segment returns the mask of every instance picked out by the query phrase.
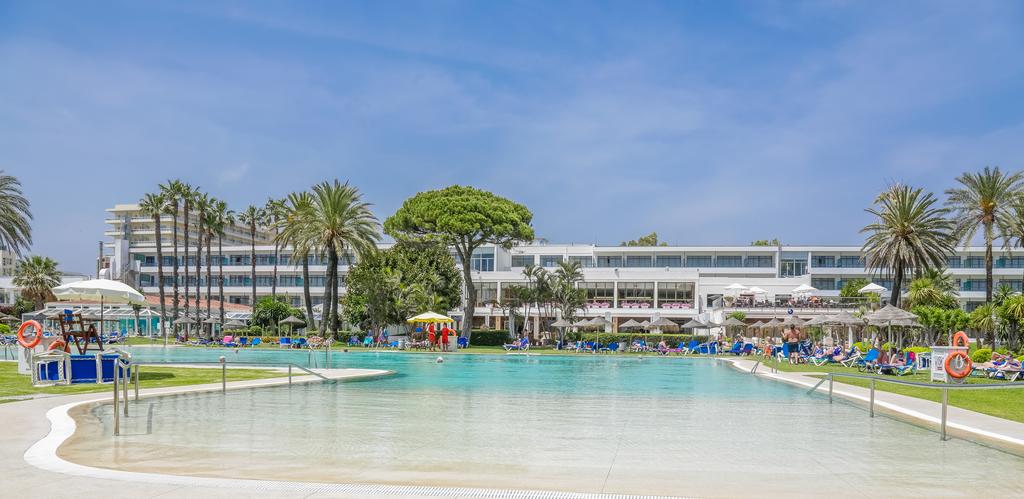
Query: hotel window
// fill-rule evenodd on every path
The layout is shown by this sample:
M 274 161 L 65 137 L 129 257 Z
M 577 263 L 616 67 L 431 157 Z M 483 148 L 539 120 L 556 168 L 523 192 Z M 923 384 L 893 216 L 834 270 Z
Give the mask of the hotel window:
M 324 276 L 310 276 L 309 281 L 310 279 L 310 287 L 324 287 L 326 281 Z
M 261 266 L 269 266 L 274 264 L 274 259 L 273 255 L 269 255 L 257 254 L 256 257 L 256 265 Z
M 593 302 L 597 301 L 602 302 L 606 302 L 610 305 L 614 298 L 614 284 L 611 282 L 581 282 L 579 285 L 580 289 L 585 289 L 588 301 Z
M 810 285 L 820 290 L 834 290 L 839 289 L 835 286 L 837 285 L 835 278 L 812 278 Z
M 301 280 L 298 276 L 292 275 L 280 275 L 279 278 L 279 286 L 286 287 L 292 287 L 301 285 Z
M 597 267 L 622 267 L 622 256 L 597 256 Z
M 474 252 L 471 256 L 471 268 L 476 271 L 487 272 L 494 271 L 494 253 L 489 251 L 487 252 Z
M 497 296 L 498 282 L 482 282 L 476 284 L 477 298 L 477 303 L 483 305 L 497 301 Z
M 996 268 L 1024 268 L 1024 257 L 1017 256 L 1015 257 L 1000 257 L 996 262 Z
M 653 302 L 654 294 L 654 282 L 618 282 L 618 293 L 620 306 L 625 302 Z
M 689 255 L 685 257 L 686 267 L 709 267 L 713 266 L 713 257 L 706 255 Z
M 289 265 L 291 260 L 290 255 L 286 254 L 283 254 L 278 257 L 278 261 L 279 265 Z
M 641 255 L 626 255 L 625 267 L 651 267 L 651 256 Z
M 663 306 L 667 303 L 693 303 L 695 286 L 693 282 L 658 282 L 658 294 L 659 306 Z
M 961 285 L 961 291 L 986 291 L 986 280 L 975 280 L 964 280 Z
M 146 274 L 142 274 L 140 277 L 140 284 L 143 286 L 152 286 L 156 279 L 152 275 Z
M 800 253 L 796 253 L 791 255 L 784 255 L 780 262 L 780 272 L 782 277 L 792 277 L 805 275 L 807 272 L 807 258 L 806 254 Z
M 655 257 L 655 267 L 682 267 L 682 255 L 659 255 Z
M 863 268 L 863 261 L 860 256 L 839 256 L 836 266 L 842 268 Z
M 143 265 L 148 266 L 155 266 L 156 264 L 156 258 L 153 256 L 145 256 L 143 261 Z
M 351 265 L 355 262 L 355 258 L 353 254 L 349 253 L 345 253 L 339 256 L 339 266 Z M 492 258 L 493 260 L 493 255 Z
M 543 267 L 557 267 L 558 263 L 562 261 L 562 257 L 559 255 L 540 255 L 540 265 Z
M 511 267 L 525 267 L 529 265 L 533 265 L 535 260 L 534 255 L 512 255 L 512 260 Z
M 1021 292 L 1024 288 L 1021 280 L 1000 280 L 998 285 L 1004 285 L 1008 287 L 1015 292 Z
M 745 267 L 754 268 L 770 268 L 774 266 L 774 260 L 772 256 L 768 255 L 759 255 L 755 256 L 747 256 L 745 262 Z
M 256 278 L 256 285 L 262 287 L 268 287 L 273 285 L 273 280 L 272 276 L 267 276 L 258 275 Z
M 964 259 L 964 264 L 963 268 L 984 268 L 984 257 L 968 257 Z
M 250 285 L 250 279 L 245 276 L 228 276 L 228 286 L 234 286 L 234 287 Z
M 588 256 L 569 256 L 568 258 L 570 262 L 575 262 L 579 263 L 581 267 L 589 268 L 594 266 L 594 261 L 592 257 Z
M 726 255 L 722 256 L 718 256 L 715 260 L 715 267 L 742 267 L 742 256 L 734 255 Z
M 835 267 L 835 256 L 829 255 L 815 255 L 812 260 L 812 266 L 818 268 L 831 268 Z
M 241 265 L 249 265 L 249 257 L 246 255 L 230 255 L 230 265 L 236 266 Z
M 947 267 L 952 269 L 953 268 L 961 268 L 961 258 L 958 256 L 948 256 L 947 259 Z
M 892 282 L 894 282 L 890 279 L 872 279 L 872 282 L 887 289 L 887 290 L 891 290 L 892 288 Z

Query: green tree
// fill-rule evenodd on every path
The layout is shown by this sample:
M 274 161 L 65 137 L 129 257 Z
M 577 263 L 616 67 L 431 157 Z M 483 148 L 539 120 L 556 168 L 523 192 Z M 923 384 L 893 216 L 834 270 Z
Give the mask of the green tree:
M 314 214 L 312 196 L 307 192 L 290 193 L 284 201 L 282 216 L 278 220 L 278 228 L 275 235 L 275 243 L 279 246 L 292 246 L 291 263 L 301 265 L 303 288 L 303 299 L 308 321 L 307 328 L 316 328 L 310 289 L 309 260 L 310 256 L 319 256 L 317 249 L 311 245 L 313 241 L 302 238 L 301 230 Z
M 284 297 L 270 296 L 263 296 L 256 304 L 253 308 L 252 323 L 261 326 L 264 330 L 271 329 L 278 334 L 278 324 L 287 317 L 293 315 L 305 321 L 304 313 L 299 309 L 292 307 L 286 302 Z
M 1007 298 L 998 308 L 998 314 L 1002 322 L 1007 325 L 1005 331 L 1009 349 L 1016 352 L 1020 345 L 1021 335 L 1021 325 L 1024 324 L 1024 295 L 1017 294 Z
M 780 239 L 774 238 L 769 240 L 765 239 L 757 240 L 751 242 L 750 246 L 764 247 L 767 246 L 781 246 Z
M 985 343 L 990 348 L 994 348 L 994 340 L 997 330 L 1001 325 L 997 312 L 997 308 L 994 304 L 987 302 L 974 309 L 969 315 L 969 323 L 970 327 L 985 334 Z
M 461 263 L 466 291 L 462 333 L 467 339 L 471 338 L 477 295 L 472 275 L 472 256 L 475 250 L 486 244 L 493 244 L 507 248 L 518 242 L 527 242 L 533 240 L 532 213 L 524 206 L 489 192 L 466 186 L 455 185 L 443 189 L 418 193 L 404 202 L 402 207 L 384 223 L 386 232 L 396 239 L 434 240 L 455 249 Z
M 172 316 L 171 320 L 172 324 L 179 318 L 179 267 L 180 263 L 179 259 L 178 230 L 179 205 L 184 188 L 182 183 L 177 180 L 170 180 L 163 184 L 159 185 L 160 192 L 166 203 L 166 213 L 172 217 L 172 236 L 173 258 L 172 272 L 173 276 L 172 291 Z
M 560 261 L 553 274 L 552 283 L 552 297 L 560 312 L 562 320 L 573 322 L 576 318 L 576 313 L 586 307 L 586 289 L 579 289 L 579 283 L 583 281 L 584 276 L 579 262 Z M 564 345 L 564 328 L 559 328 L 559 341 Z
M 30 246 L 32 242 L 30 222 L 33 218 L 30 209 L 30 202 L 23 194 L 20 182 L 16 177 L 4 174 L 4 170 L 0 170 L 0 247 L 4 247 L 16 255 L 21 256 L 23 250 Z
M 638 246 L 667 246 L 667 242 L 659 242 L 658 236 L 656 232 L 652 232 L 652 233 L 642 236 L 634 240 L 625 241 L 620 243 L 620 246 L 631 246 L 629 247 Z
M 223 328 L 225 322 L 224 295 L 224 284 L 225 278 L 223 266 L 224 261 L 223 248 L 223 239 L 226 234 L 226 228 L 235 226 L 235 214 L 233 210 L 230 210 L 225 202 L 221 200 L 217 200 L 212 207 L 213 216 L 211 226 L 213 234 L 217 236 L 218 246 L 218 280 L 219 316 L 219 321 Z
M 876 218 L 874 222 L 864 227 L 860 232 L 869 234 L 862 248 L 868 270 L 874 272 L 885 271 L 893 277 L 890 304 L 899 305 L 903 280 L 915 269 L 942 268 L 946 262 L 946 257 L 954 251 L 955 240 L 951 235 L 952 223 L 944 217 L 948 211 L 937 206 L 937 201 L 932 194 L 900 184 L 894 184 L 876 198 L 873 206 L 865 210 Z
M 358 188 L 335 180 L 314 186 L 310 197 L 311 203 L 308 213 L 296 220 L 295 238 L 327 256 L 327 269 L 324 304 L 324 314 L 320 329 L 323 334 L 327 328 L 333 333 L 337 332 L 339 319 L 340 279 L 338 274 L 339 256 L 352 249 L 358 260 L 376 250 L 375 244 L 380 238 L 378 221 L 371 211 L 369 203 L 364 202 Z
M 375 336 L 379 335 L 382 329 L 388 325 L 404 322 L 411 304 L 415 299 L 409 295 L 411 290 L 403 287 L 399 273 L 390 266 L 384 253 L 379 251 L 369 251 L 364 253 L 356 264 L 351 267 L 347 276 L 347 291 L 342 309 L 348 322 L 371 330 Z
M 152 217 L 154 224 L 155 234 L 157 269 L 157 281 L 160 303 L 160 317 L 159 321 L 165 347 L 167 343 L 166 319 L 166 299 L 163 262 L 162 223 L 162 216 L 167 212 L 167 201 L 164 195 L 160 193 L 147 193 L 140 202 L 140 207 L 143 214 Z
M 238 215 L 238 221 L 249 228 L 250 244 L 250 267 L 251 293 L 250 304 L 255 305 L 257 301 L 256 298 L 256 254 L 255 249 L 258 227 L 264 225 L 266 216 L 264 210 L 254 205 L 249 205 L 245 210 Z
M 958 308 L 959 305 L 955 297 L 949 292 L 944 289 L 943 284 L 937 282 L 931 277 L 922 276 L 914 279 L 910 282 L 907 298 L 907 304 L 912 307 L 915 306 L 931 306 L 945 309 Z
M 457 307 L 461 301 L 462 277 L 448 248 L 437 242 L 425 241 L 408 241 L 400 241 L 383 252 L 387 264 L 399 273 L 403 286 L 419 286 L 433 304 L 432 310 L 443 314 Z
M 946 190 L 948 198 L 946 203 L 952 210 L 956 237 L 965 246 L 969 246 L 980 228 L 985 246 L 986 302 L 991 302 L 993 289 L 993 242 L 998 237 L 997 230 L 1010 229 L 1014 201 L 1020 198 L 1024 176 L 1020 172 L 1008 173 L 1001 171 L 999 167 L 992 168 L 986 167 L 980 172 L 963 174 L 955 179 L 961 186 Z M 1012 237 L 1012 233 L 1002 234 L 1002 238 Z
M 271 295 L 276 297 L 276 292 L 278 277 L 278 264 L 280 249 L 279 238 L 281 223 L 285 216 L 285 202 L 282 200 L 268 199 L 263 209 L 266 215 L 266 222 L 272 227 L 275 232 L 274 243 L 274 258 L 272 276 L 272 284 Z
M 198 189 L 193 192 L 192 200 L 192 206 L 194 214 L 197 220 L 196 235 L 195 272 L 195 293 L 196 321 L 201 323 L 202 319 L 200 311 L 202 274 L 201 270 L 203 245 L 206 234 L 205 223 L 209 216 L 211 198 L 205 193 L 200 192 Z
M 189 253 L 191 241 L 190 232 L 190 213 L 199 192 L 197 188 L 185 183 L 179 183 L 179 199 L 181 199 L 183 215 L 184 263 L 184 278 L 183 282 L 184 286 L 184 316 L 188 318 L 190 309 L 190 295 L 189 268 L 188 264 L 189 260 Z M 199 279 L 197 274 L 196 281 L 197 287 Z
M 16 266 L 12 283 L 19 288 L 21 295 L 32 302 L 36 310 L 42 309 L 45 302 L 55 299 L 51 289 L 60 285 L 62 275 L 58 268 L 57 262 L 48 257 L 36 256 L 32 256 L 19 260 Z

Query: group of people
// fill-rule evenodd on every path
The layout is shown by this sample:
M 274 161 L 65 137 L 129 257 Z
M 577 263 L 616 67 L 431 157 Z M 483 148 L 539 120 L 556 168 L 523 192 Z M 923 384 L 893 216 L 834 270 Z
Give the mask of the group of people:
M 435 324 L 432 323 L 427 326 L 427 346 L 430 351 L 439 350 L 443 352 L 449 351 L 450 337 L 454 334 L 454 330 L 450 329 L 447 324 L 441 325 L 439 331 Z

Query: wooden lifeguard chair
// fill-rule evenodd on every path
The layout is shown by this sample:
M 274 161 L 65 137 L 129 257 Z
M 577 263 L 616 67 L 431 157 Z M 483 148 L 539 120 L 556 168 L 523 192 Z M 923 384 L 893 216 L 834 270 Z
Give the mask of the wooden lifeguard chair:
M 75 312 L 70 309 L 65 309 L 60 315 L 58 319 L 65 344 L 65 349 L 69 350 L 72 340 L 73 340 L 79 354 L 85 354 L 89 347 L 90 341 L 95 341 L 98 351 L 102 352 L 103 349 L 102 340 L 96 329 L 95 324 L 83 318 L 81 312 Z

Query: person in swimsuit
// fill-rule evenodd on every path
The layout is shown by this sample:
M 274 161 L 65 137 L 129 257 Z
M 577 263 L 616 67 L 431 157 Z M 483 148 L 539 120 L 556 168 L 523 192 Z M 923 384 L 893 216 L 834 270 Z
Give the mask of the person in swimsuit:
M 784 336 L 788 346 L 789 358 L 791 364 L 797 364 L 799 361 L 799 333 L 795 326 L 788 326 Z

